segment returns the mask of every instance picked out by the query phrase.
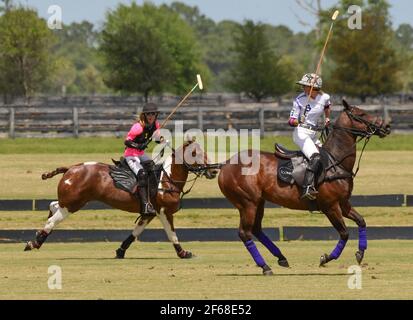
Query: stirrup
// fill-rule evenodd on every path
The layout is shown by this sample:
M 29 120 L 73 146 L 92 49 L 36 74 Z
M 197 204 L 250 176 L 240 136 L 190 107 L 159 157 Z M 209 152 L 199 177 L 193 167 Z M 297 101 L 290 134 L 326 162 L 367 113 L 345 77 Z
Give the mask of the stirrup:
M 152 204 L 149 202 L 145 204 L 144 205 L 144 209 L 142 213 L 140 214 L 145 215 L 156 215 L 156 213 L 155 209 L 154 209 Z
M 303 194 L 301 197 L 301 199 L 315 200 L 317 198 L 318 192 L 312 185 L 309 185 L 305 187 Z

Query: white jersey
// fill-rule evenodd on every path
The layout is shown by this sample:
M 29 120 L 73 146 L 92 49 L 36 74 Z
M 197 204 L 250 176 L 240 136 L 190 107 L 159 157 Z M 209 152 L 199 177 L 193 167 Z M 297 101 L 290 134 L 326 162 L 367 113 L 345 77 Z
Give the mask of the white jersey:
M 330 99 L 330 95 L 325 93 L 317 95 L 316 99 L 309 99 L 307 106 L 306 104 L 308 99 L 307 94 L 303 93 L 297 96 L 293 103 L 293 108 L 290 114 L 290 118 L 297 119 L 303 121 L 304 118 L 304 123 L 309 125 L 316 126 L 318 121 L 324 112 L 325 109 L 331 105 Z

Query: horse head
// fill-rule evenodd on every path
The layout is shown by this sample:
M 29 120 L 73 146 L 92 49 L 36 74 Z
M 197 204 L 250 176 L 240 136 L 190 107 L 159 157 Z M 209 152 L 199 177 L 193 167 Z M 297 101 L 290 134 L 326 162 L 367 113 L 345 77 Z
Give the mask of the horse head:
M 208 179 L 212 179 L 215 178 L 218 172 L 216 169 L 208 167 L 209 161 L 207 153 L 203 151 L 201 147 L 195 140 L 195 138 L 191 138 L 186 140 L 182 146 L 177 149 L 174 153 L 175 159 L 175 163 L 184 165 L 188 171 L 196 174 L 204 176 Z
M 382 138 L 390 134 L 391 130 L 390 125 L 383 120 L 382 117 L 376 116 L 369 114 L 365 111 L 355 106 L 349 105 L 346 100 L 343 100 L 344 112 L 347 116 L 344 120 L 340 117 L 337 124 L 342 127 L 346 127 L 351 132 L 355 135 L 364 136 L 369 136 L 376 135 Z

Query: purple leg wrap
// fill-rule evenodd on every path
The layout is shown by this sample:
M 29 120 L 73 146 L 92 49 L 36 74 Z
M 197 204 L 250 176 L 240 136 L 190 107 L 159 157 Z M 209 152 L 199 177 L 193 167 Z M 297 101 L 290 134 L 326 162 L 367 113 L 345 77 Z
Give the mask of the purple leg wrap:
M 345 246 L 347 241 L 341 239 L 338 243 L 337 245 L 330 255 L 330 258 L 333 259 L 338 259 L 338 258 L 341 254 Z
M 255 262 L 258 266 L 262 267 L 266 264 L 263 258 L 259 252 L 253 240 L 249 240 L 244 243 L 244 244 L 253 258 Z
M 367 234 L 366 227 L 359 227 L 359 250 L 363 251 L 367 249 Z
M 262 232 L 260 232 L 260 233 L 256 235 L 257 239 L 275 256 L 279 258 L 284 258 L 279 248 Z

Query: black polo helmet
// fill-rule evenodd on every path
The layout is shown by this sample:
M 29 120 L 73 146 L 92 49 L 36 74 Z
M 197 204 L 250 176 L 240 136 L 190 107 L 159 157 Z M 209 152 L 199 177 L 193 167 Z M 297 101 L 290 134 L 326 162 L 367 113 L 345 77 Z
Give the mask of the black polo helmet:
M 159 114 L 159 112 L 156 104 L 154 103 L 146 103 L 143 108 L 142 112 L 143 114 L 150 113 L 154 113 Z

